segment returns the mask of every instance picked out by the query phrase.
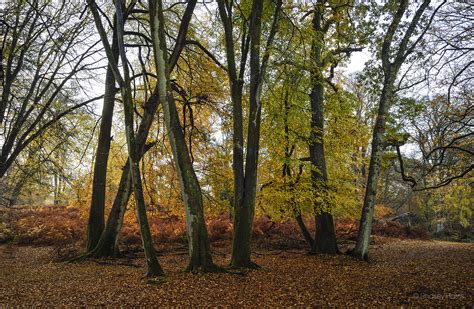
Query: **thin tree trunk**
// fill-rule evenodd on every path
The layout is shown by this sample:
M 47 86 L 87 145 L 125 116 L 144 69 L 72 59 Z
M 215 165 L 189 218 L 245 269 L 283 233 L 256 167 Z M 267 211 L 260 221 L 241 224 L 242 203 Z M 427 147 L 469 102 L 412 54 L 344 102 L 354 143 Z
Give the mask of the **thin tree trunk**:
M 124 21 L 122 11 L 122 3 L 116 0 L 115 5 L 117 20 L 117 39 L 119 52 L 123 67 L 123 79 L 117 66 L 112 66 L 115 79 L 119 82 L 123 100 L 126 135 L 129 158 L 131 178 L 136 205 L 137 216 L 147 265 L 147 276 L 160 276 L 164 275 L 163 271 L 157 259 L 148 223 L 139 166 L 139 151 L 137 148 L 133 126 L 133 117 L 134 113 L 128 62 L 126 55 L 123 39 L 124 33 Z M 89 0 L 88 5 L 91 10 L 109 61 L 109 65 L 115 63 L 116 59 L 114 57 L 101 22 L 97 7 L 93 0 Z
M 314 240 L 306 226 L 302 217 L 299 213 L 295 215 L 295 219 L 305 240 L 309 247 L 312 248 L 313 248 L 314 244 Z
M 118 242 L 121 229 L 128 202 L 132 192 L 132 185 L 129 161 L 128 159 L 122 170 L 122 173 L 117 192 L 111 209 L 107 221 L 105 228 L 97 245 L 91 253 L 96 257 L 117 257 L 121 255 L 118 247 Z M 155 112 L 158 105 L 158 94 L 154 94 L 147 103 L 146 108 L 149 112 L 144 113 L 144 116 L 140 124 L 136 140 L 137 148 L 140 149 L 140 161 L 143 156 L 152 146 L 145 144 L 153 119 L 154 112 Z
M 102 257 L 110 256 L 111 257 L 116 257 L 120 255 L 118 244 L 121 228 L 123 223 L 123 219 L 130 196 L 132 191 L 130 171 L 130 167 L 128 161 L 123 168 L 120 182 L 107 222 L 104 232 L 101 237 L 98 246 L 91 252 L 93 256 Z M 140 160 L 150 147 L 146 142 L 159 102 L 158 86 L 156 87 L 152 95 L 145 104 L 143 117 L 141 121 L 138 129 L 136 141 L 140 156 Z M 176 44 L 173 50 L 170 60 L 170 70 L 173 70 L 184 46 L 189 25 L 197 0 L 190 0 L 183 15 Z
M 234 229 L 233 232 L 233 248 L 237 248 L 238 242 L 235 244 L 235 235 L 240 235 L 240 230 L 246 226 L 241 226 L 242 221 L 241 216 L 243 204 L 243 199 L 245 190 L 244 185 L 245 174 L 244 173 L 244 139 L 242 99 L 243 76 L 245 69 L 248 50 L 246 47 L 248 44 L 248 39 L 245 35 L 242 40 L 242 52 L 240 65 L 240 72 L 237 74 L 234 46 L 232 17 L 230 11 L 227 10 L 227 4 L 222 0 L 218 0 L 219 13 L 225 29 L 225 38 L 228 74 L 231 85 L 232 114 L 233 126 L 233 163 L 232 163 L 234 182 L 233 213 L 234 211 L 233 222 Z M 239 251 L 239 248 L 233 250 L 232 256 L 235 256 L 234 251 Z M 250 255 L 250 251 L 246 254 Z
M 167 56 L 166 39 L 164 25 L 164 20 L 162 4 L 161 0 L 150 0 L 150 19 L 153 43 L 154 57 L 158 79 L 158 91 L 160 95 L 160 101 L 163 106 L 164 116 L 176 168 L 179 180 L 186 213 L 186 222 L 189 247 L 189 254 L 190 258 L 187 271 L 196 271 L 200 269 L 204 271 L 215 271 L 219 268 L 213 264 L 211 255 L 204 215 L 201 189 L 190 158 L 179 119 L 174 99 L 171 92 Z
M 26 179 L 22 178 L 15 184 L 15 185 L 12 191 L 11 196 L 9 200 L 9 205 L 7 206 L 11 207 L 15 206 L 18 200 L 18 198 L 21 192 L 23 187 L 26 182 Z
M 54 181 L 54 186 L 53 199 L 53 203 L 54 205 L 58 205 L 59 204 L 59 200 L 60 186 L 59 176 L 58 176 L 57 172 L 55 172 L 53 177 Z
M 288 184 L 289 190 L 289 194 L 291 195 L 290 202 L 290 208 L 292 209 L 293 215 L 299 227 L 303 237 L 311 250 L 313 246 L 314 240 L 309 232 L 303 219 L 300 211 L 297 207 L 295 199 L 296 184 L 298 183 L 302 172 L 302 167 L 300 167 L 300 172 L 294 177 L 297 179 L 293 179 L 292 172 L 289 163 L 295 146 L 290 147 L 289 132 L 289 114 L 290 110 L 289 97 L 289 92 L 285 90 L 284 101 L 284 132 L 285 146 L 284 144 L 285 152 L 285 161 L 282 168 L 282 175 L 284 180 L 285 188 L 286 188 Z
M 384 137 L 385 133 L 386 121 L 390 100 L 392 93 L 393 81 L 385 79 L 383 88 L 373 134 L 371 147 L 372 147 L 369 167 L 367 184 L 361 218 L 359 228 L 356 246 L 352 254 L 359 259 L 367 260 L 370 240 L 376 195 L 377 185 L 381 167 L 381 158 L 383 153 Z
M 422 38 L 432 21 L 434 16 L 438 10 L 446 1 L 443 1 L 433 12 L 430 18 L 418 37 L 412 45 L 408 47 L 411 37 L 414 33 L 425 11 L 430 4 L 430 0 L 424 0 L 416 11 L 396 49 L 391 46 L 393 39 L 408 6 L 408 0 L 400 0 L 397 10 L 386 32 L 380 53 L 384 75 L 383 87 L 379 103 L 377 116 L 373 133 L 372 141 L 371 158 L 369 166 L 368 177 L 356 246 L 353 252 L 353 256 L 359 259 L 367 260 L 374 210 L 378 180 L 381 168 L 381 159 L 385 145 L 386 120 L 394 90 L 394 84 L 400 68 L 408 55 L 412 53 L 416 45 Z M 391 59 L 394 54 L 393 61 Z
M 87 239 L 86 252 L 90 251 L 96 247 L 104 229 L 104 215 L 106 188 L 107 172 L 107 167 L 111 141 L 111 131 L 115 98 L 115 80 L 111 66 L 108 66 L 106 74 L 104 100 L 101 118 L 101 123 L 99 133 L 94 169 L 91 204 L 87 228 Z M 114 59 L 118 58 L 117 34 L 115 27 L 115 17 L 114 24 L 112 46 L 112 52 L 115 58 Z

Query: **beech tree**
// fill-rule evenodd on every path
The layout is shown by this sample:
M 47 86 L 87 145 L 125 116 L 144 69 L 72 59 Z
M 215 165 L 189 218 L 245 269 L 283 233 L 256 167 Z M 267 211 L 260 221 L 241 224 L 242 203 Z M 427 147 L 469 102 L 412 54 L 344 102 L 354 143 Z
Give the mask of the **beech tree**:
M 325 118 L 324 108 L 325 104 L 325 84 L 332 85 L 334 91 L 338 91 L 331 80 L 334 74 L 334 70 L 340 61 L 355 51 L 362 51 L 361 47 L 357 46 L 357 39 L 349 19 L 349 9 L 353 6 L 350 2 L 346 4 L 332 3 L 328 1 L 318 1 L 313 10 L 312 26 L 313 34 L 311 49 L 311 78 L 312 88 L 310 93 L 311 111 L 311 135 L 309 143 L 309 151 L 312 168 L 312 181 L 315 198 L 316 228 L 315 238 L 311 249 L 312 253 L 321 253 L 334 254 L 338 252 L 332 212 L 333 206 L 328 193 L 328 180 L 324 147 L 324 138 L 325 130 L 324 126 Z M 338 37 L 337 48 L 331 50 L 327 42 L 331 31 L 335 32 L 334 37 Z M 324 73 L 329 65 L 330 76 L 325 77 Z
M 356 247 L 353 253 L 354 257 L 361 259 L 368 259 L 368 254 L 377 187 L 380 171 L 382 154 L 384 149 L 387 145 L 386 132 L 386 124 L 389 111 L 393 101 L 395 90 L 396 92 L 395 84 L 401 67 L 404 63 L 408 56 L 412 54 L 430 26 L 436 13 L 439 9 L 446 1 L 444 1 L 433 10 L 429 10 L 430 0 L 425 0 L 417 7 L 406 28 L 403 27 L 402 18 L 409 8 L 409 4 L 407 0 L 403 0 L 397 3 L 391 1 L 386 5 L 393 7 L 394 11 L 389 25 L 385 33 L 379 56 L 382 63 L 383 77 L 383 83 L 378 105 L 378 110 L 372 137 L 371 148 L 371 154 L 366 188 Z M 396 39 L 401 31 L 402 33 L 400 42 Z
M 122 170 L 121 176 L 116 195 L 111 208 L 104 231 L 101 236 L 97 245 L 89 254 L 96 257 L 116 256 L 120 255 L 118 244 L 119 236 L 127 206 L 132 191 L 130 170 L 130 166 L 128 160 Z M 145 152 L 148 151 L 153 144 L 146 143 L 159 102 L 158 86 L 155 86 L 151 95 L 149 96 L 144 105 L 144 113 L 137 130 L 137 136 L 136 141 L 139 158 L 141 159 Z M 188 1 L 188 3 L 182 17 L 176 42 L 169 60 L 169 67 L 171 71 L 176 65 L 179 57 L 186 44 L 186 36 L 197 0 Z M 129 12 L 141 16 L 149 10 L 137 9 Z
M 139 165 L 139 158 L 134 129 L 134 113 L 130 75 L 124 41 L 124 15 L 121 1 L 115 1 L 115 12 L 117 20 L 117 46 L 122 64 L 123 72 L 123 77 L 117 66 L 118 61 L 114 57 L 113 51 L 107 38 L 95 1 L 88 0 L 88 6 L 93 15 L 96 26 L 106 53 L 115 79 L 118 83 L 120 87 L 124 108 L 124 114 L 127 144 L 132 185 L 136 206 L 137 216 L 140 227 L 140 232 L 145 253 L 145 257 L 148 267 L 147 276 L 160 276 L 164 275 L 163 271 L 157 259 L 148 223 L 145 203 L 143 193 L 141 175 Z
M 161 0 L 150 0 L 149 11 L 150 9 L 150 19 L 154 58 L 157 72 L 157 77 L 159 100 L 163 106 L 165 122 L 168 132 L 168 136 L 172 151 L 178 175 L 186 213 L 186 225 L 188 237 L 188 243 L 190 260 L 186 270 L 189 271 L 195 271 L 201 269 L 204 271 L 215 271 L 219 268 L 213 264 L 211 255 L 204 214 L 201 189 L 187 148 L 172 92 L 171 93 L 170 74 L 168 65 L 163 6 Z
M 115 85 L 115 79 L 113 73 L 112 66 L 117 64 L 108 65 L 105 80 L 105 86 L 102 112 L 94 166 L 91 204 L 89 214 L 89 218 L 87 228 L 87 242 L 86 249 L 88 252 L 94 249 L 98 243 L 105 226 L 104 215 L 107 174 L 107 165 L 109 156 L 111 137 L 111 132 L 116 90 Z M 111 47 L 114 59 L 118 59 L 118 54 L 116 23 L 116 19 L 114 16 L 113 23 L 113 28 L 112 43 Z
M 234 193 L 233 205 L 234 211 L 234 226 L 231 265 L 235 267 L 243 267 L 254 268 L 259 267 L 251 259 L 251 252 L 250 247 L 253 221 L 255 210 L 260 131 L 261 114 L 262 108 L 261 104 L 264 78 L 267 68 L 271 50 L 277 29 L 282 4 L 281 0 L 276 2 L 270 30 L 261 60 L 262 13 L 264 8 L 264 1 L 253 1 L 250 16 L 250 21 L 245 20 L 245 16 L 239 16 L 246 21 L 243 24 L 240 53 L 241 58 L 239 69 L 236 64 L 236 52 L 233 33 L 235 3 L 222 0 L 218 0 L 219 14 L 224 27 L 226 59 L 231 91 L 233 131 L 233 155 Z M 247 58 L 250 52 L 250 86 L 247 137 L 247 145 L 244 147 L 244 123 L 242 102 L 245 70 Z M 244 165 L 244 148 L 246 151 Z

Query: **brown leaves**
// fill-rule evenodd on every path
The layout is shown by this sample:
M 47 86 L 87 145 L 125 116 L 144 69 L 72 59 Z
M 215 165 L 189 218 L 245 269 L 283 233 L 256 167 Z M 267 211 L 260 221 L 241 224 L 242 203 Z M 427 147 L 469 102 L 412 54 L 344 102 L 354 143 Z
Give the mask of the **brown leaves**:
M 307 256 L 303 250 L 284 251 L 258 250 L 254 255 L 255 261 L 264 268 L 257 271 L 245 271 L 244 275 L 230 274 L 195 274 L 182 272 L 187 260 L 186 254 L 170 252 L 159 257 L 167 274 L 166 279 L 150 282 L 143 278 L 144 267 L 142 256 L 137 256 L 132 260 L 107 261 L 100 264 L 93 261 L 77 264 L 49 263 L 50 248 L 14 247 L 0 246 L 0 305 L 63 305 L 86 306 L 103 305 L 118 306 L 198 305 L 288 306 L 294 305 L 346 306 L 351 305 L 467 305 L 472 304 L 474 294 L 472 289 L 474 245 L 444 242 L 386 239 L 376 238 L 377 247 L 372 247 L 370 263 L 356 261 L 347 256 Z M 216 263 L 227 266 L 229 254 L 215 255 Z M 218 252 L 230 252 L 228 241 L 226 246 Z M 140 264 L 140 268 L 126 266 Z

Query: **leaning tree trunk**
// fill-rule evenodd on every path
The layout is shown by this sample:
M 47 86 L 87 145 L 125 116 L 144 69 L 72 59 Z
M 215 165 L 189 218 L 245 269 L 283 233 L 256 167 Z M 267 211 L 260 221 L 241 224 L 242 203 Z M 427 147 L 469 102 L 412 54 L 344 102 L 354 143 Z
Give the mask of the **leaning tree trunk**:
M 101 118 L 101 123 L 99 133 L 94 169 L 91 204 L 87 228 L 87 239 L 86 252 L 93 250 L 97 245 L 104 229 L 104 215 L 107 172 L 107 167 L 111 141 L 111 131 L 115 97 L 115 80 L 111 66 L 108 66 L 106 74 L 104 100 Z M 114 59 L 118 58 L 117 34 L 114 26 L 113 32 L 112 51 L 115 58 Z M 116 24 L 114 17 L 114 25 Z
M 368 177 L 364 201 L 364 205 L 362 210 L 357 241 L 355 249 L 352 254 L 357 258 L 367 260 L 370 241 L 370 237 L 372 225 L 376 194 L 378 180 L 381 168 L 381 158 L 383 153 L 384 143 L 384 138 L 386 126 L 386 121 L 390 100 L 392 93 L 393 83 L 390 78 L 386 78 L 382 92 L 377 116 L 373 133 L 372 142 L 371 158 L 369 166 Z
M 322 52 L 323 34 L 313 39 L 312 53 L 313 59 L 312 80 L 313 88 L 310 95 L 311 107 L 311 138 L 309 147 L 310 159 L 312 165 L 311 176 L 312 186 L 314 191 L 315 203 L 315 214 L 316 232 L 315 237 L 311 251 L 313 253 L 336 254 L 338 252 L 333 219 L 331 212 L 332 205 L 328 198 L 327 174 L 324 147 L 324 85 L 325 81 L 322 71 Z M 322 13 L 320 7 L 314 12 L 313 21 L 313 25 L 316 35 L 323 33 L 322 24 Z
M 290 148 L 289 133 L 289 114 L 290 110 L 289 99 L 289 94 L 286 90 L 284 98 L 284 125 L 285 153 L 285 161 L 282 168 L 282 176 L 286 187 L 287 182 L 287 178 L 289 178 L 288 186 L 290 197 L 290 208 L 304 238 L 310 249 L 313 247 L 314 241 L 311 234 L 307 228 L 303 218 L 300 211 L 297 206 L 297 201 L 296 203 L 295 196 L 296 186 L 300 179 L 302 171 L 302 166 L 300 166 L 299 172 L 293 180 L 291 169 L 289 163 L 294 150 L 294 145 Z
M 416 33 L 416 29 L 425 11 L 428 7 L 431 1 L 429 0 L 424 0 L 415 12 L 413 18 L 410 22 L 400 42 L 395 49 L 392 45 L 394 36 L 408 7 L 408 0 L 400 0 L 396 11 L 384 37 L 381 52 L 382 65 L 384 76 L 383 87 L 379 103 L 377 116 L 373 132 L 372 141 L 371 157 L 365 195 L 356 246 L 352 254 L 355 258 L 367 260 L 374 209 L 376 196 L 377 184 L 381 168 L 381 159 L 385 145 L 385 139 L 386 121 L 391 102 L 394 92 L 394 84 L 401 66 L 406 59 L 414 50 L 417 43 L 420 42 L 427 30 L 430 26 L 437 11 L 446 1 L 442 2 L 433 12 L 424 27 L 415 41 L 409 46 L 411 36 Z
M 204 271 L 214 271 L 218 269 L 214 264 L 212 260 L 205 221 L 201 189 L 190 158 L 179 119 L 174 99 L 171 92 L 167 56 L 166 39 L 164 25 L 163 9 L 161 0 L 150 0 L 150 19 L 153 45 L 154 57 L 157 74 L 158 91 L 160 95 L 160 101 L 163 106 L 163 112 L 174 159 L 179 180 L 186 213 L 186 222 L 189 245 L 189 254 L 190 258 L 187 271 L 196 271 L 200 269 Z
M 91 254 L 96 257 L 117 257 L 121 255 L 118 246 L 118 242 L 124 216 L 128 202 L 132 192 L 132 185 L 129 160 L 128 159 L 122 170 L 122 173 L 117 192 L 111 209 L 108 217 L 106 226 L 96 247 L 92 250 Z M 145 144 L 153 119 L 153 117 L 158 105 L 158 96 L 155 92 L 145 106 L 146 111 L 140 123 L 136 140 L 137 149 L 139 150 L 139 161 L 149 149 L 150 145 Z
M 97 6 L 93 0 L 88 0 L 88 5 L 92 12 L 100 36 L 115 77 L 120 86 L 123 100 L 124 109 L 125 127 L 130 167 L 130 171 L 133 189 L 136 205 L 137 216 L 139 224 L 142 242 L 145 254 L 146 263 L 148 268 L 147 272 L 147 276 L 160 276 L 164 275 L 163 271 L 157 259 L 148 223 L 139 167 L 139 152 L 136 146 L 135 134 L 133 127 L 134 122 L 133 118 L 134 112 L 131 88 L 130 76 L 123 38 L 124 34 L 124 23 L 122 11 L 122 3 L 118 1 L 115 2 L 115 7 L 117 19 L 117 40 L 120 57 L 123 64 L 123 79 L 117 65 L 112 64 L 117 62 L 114 57 L 99 15 Z
M 128 161 L 123 168 L 121 178 L 115 199 L 108 217 L 107 223 L 98 245 L 90 254 L 97 257 L 116 257 L 120 255 L 118 244 L 119 237 L 127 205 L 132 191 L 130 169 Z M 139 148 L 140 160 L 152 145 L 145 144 L 159 103 L 158 87 L 156 87 L 152 95 L 145 104 L 143 117 L 140 123 L 137 134 L 137 150 Z M 173 50 L 169 65 L 171 71 L 174 68 L 181 53 L 185 45 L 186 37 L 189 26 L 197 0 L 190 0 L 183 15 L 176 44 Z

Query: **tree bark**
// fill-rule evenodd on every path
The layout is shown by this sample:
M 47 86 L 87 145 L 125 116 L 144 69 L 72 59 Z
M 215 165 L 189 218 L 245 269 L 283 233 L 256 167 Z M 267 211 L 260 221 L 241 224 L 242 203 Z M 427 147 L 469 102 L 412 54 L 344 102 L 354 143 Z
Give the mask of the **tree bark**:
M 381 167 L 381 158 L 383 153 L 384 135 L 385 135 L 386 119 L 392 94 L 393 82 L 390 77 L 389 78 L 385 78 L 384 85 L 379 103 L 378 113 L 373 131 L 371 157 L 369 165 L 368 177 L 364 201 L 364 205 L 362 210 L 357 241 L 355 249 L 352 254 L 359 259 L 367 260 L 370 240 L 377 187 L 378 180 Z
M 191 161 L 180 123 L 170 84 L 165 31 L 164 26 L 164 22 L 163 9 L 161 0 L 150 0 L 150 18 L 153 46 L 153 51 L 158 80 L 157 81 L 158 85 L 159 99 L 163 107 L 165 122 L 168 131 L 168 135 L 179 180 L 186 213 L 186 222 L 189 247 L 189 253 L 190 259 L 186 270 L 189 271 L 215 271 L 219 269 L 214 264 L 211 256 L 204 214 L 201 189 Z
M 112 66 L 114 77 L 119 82 L 123 100 L 126 135 L 131 177 L 133 190 L 136 203 L 136 209 L 145 256 L 148 269 L 146 275 L 149 276 L 163 276 L 164 273 L 157 259 L 148 223 L 139 166 L 139 152 L 137 148 L 133 126 L 134 121 L 133 118 L 134 113 L 129 70 L 123 39 L 124 31 L 124 21 L 122 11 L 122 3 L 116 0 L 115 5 L 117 20 L 117 39 L 119 52 L 123 67 L 123 78 L 117 66 Z M 88 0 L 88 5 L 93 13 L 95 22 L 109 61 L 109 65 L 118 62 L 114 57 L 105 32 L 102 25 L 96 4 L 93 0 Z
M 123 223 L 123 219 L 132 190 L 129 164 L 128 159 L 123 168 L 120 182 L 107 222 L 104 232 L 96 248 L 91 252 L 93 256 L 100 257 L 116 257 L 121 255 L 118 247 L 120 232 Z M 147 139 L 159 101 L 158 87 L 156 87 L 152 95 L 145 104 L 143 117 L 139 125 L 136 141 L 140 156 L 140 160 L 149 148 L 146 144 Z M 182 18 L 177 41 L 169 61 L 170 70 L 172 71 L 175 66 L 184 46 L 189 25 L 197 0 L 190 0 L 188 4 Z
M 237 75 L 233 37 L 233 27 L 232 6 L 222 0 L 218 0 L 219 13 L 224 27 L 228 74 L 231 86 L 231 95 L 233 110 L 233 162 L 234 184 L 234 226 L 232 248 L 231 266 L 238 267 L 258 268 L 256 264 L 251 261 L 251 251 L 250 247 L 255 206 L 260 129 L 261 107 L 261 98 L 263 79 L 270 54 L 270 48 L 276 33 L 279 15 L 282 4 L 281 0 L 276 1 L 272 25 L 262 60 L 260 62 L 260 52 L 261 20 L 263 5 L 262 1 L 253 1 L 248 39 L 245 29 L 242 38 L 240 70 Z M 244 74 L 249 46 L 250 42 L 250 67 L 251 72 L 249 120 L 247 134 L 247 150 L 244 168 L 244 152 L 242 98 L 242 91 Z
M 251 261 L 251 247 L 252 225 L 254 216 L 257 180 L 257 171 L 259 148 L 261 113 L 261 103 L 262 81 L 260 62 L 261 18 L 264 4 L 260 1 L 253 1 L 250 25 L 250 87 L 249 116 L 247 138 L 247 146 L 244 185 L 244 192 L 242 202 L 235 205 L 234 222 L 234 234 L 232 248 L 231 266 L 236 267 L 245 267 L 254 268 L 258 266 Z
M 416 11 L 396 50 L 391 46 L 396 32 L 400 24 L 404 14 L 408 6 L 408 0 L 401 0 L 385 35 L 381 51 L 382 66 L 384 74 L 383 88 L 379 102 L 378 111 L 373 132 L 371 148 L 371 157 L 369 165 L 368 177 L 363 207 L 360 222 L 356 246 L 352 254 L 357 259 L 367 260 L 370 240 L 378 180 L 381 168 L 381 159 L 385 145 L 385 141 L 386 121 L 394 91 L 394 84 L 398 73 L 401 66 L 409 54 L 412 53 L 416 45 L 422 38 L 431 23 L 436 12 L 446 1 L 442 2 L 432 14 L 425 28 L 411 46 L 408 46 L 411 38 L 424 12 L 430 3 L 430 0 L 424 0 Z M 391 60 L 391 54 L 395 55 L 393 60 Z
M 104 229 L 104 215 L 106 188 L 107 172 L 107 167 L 111 141 L 111 131 L 115 98 L 115 80 L 111 66 L 108 66 L 106 74 L 104 99 L 97 147 L 95 160 L 91 203 L 87 228 L 87 239 L 86 252 L 90 251 L 96 247 Z M 116 23 L 114 17 L 114 24 L 112 44 L 111 49 L 116 60 L 119 54 L 117 43 Z M 117 66 L 117 63 L 112 64 Z
M 325 32 L 322 28 L 322 22 L 323 8 L 316 6 L 313 18 L 313 29 L 315 32 L 312 47 L 312 63 L 314 67 L 311 72 L 312 86 L 313 87 L 310 95 L 311 107 L 311 136 L 309 148 L 310 160 L 312 165 L 311 178 L 315 202 L 314 208 L 315 212 L 316 233 L 311 252 L 313 253 L 336 254 L 338 251 L 336 241 L 335 229 L 331 212 L 332 206 L 328 196 L 327 173 L 324 146 L 324 84 L 322 50 Z

